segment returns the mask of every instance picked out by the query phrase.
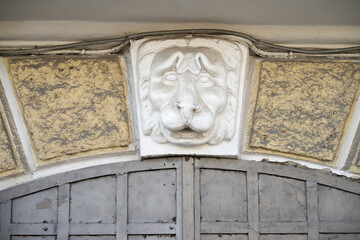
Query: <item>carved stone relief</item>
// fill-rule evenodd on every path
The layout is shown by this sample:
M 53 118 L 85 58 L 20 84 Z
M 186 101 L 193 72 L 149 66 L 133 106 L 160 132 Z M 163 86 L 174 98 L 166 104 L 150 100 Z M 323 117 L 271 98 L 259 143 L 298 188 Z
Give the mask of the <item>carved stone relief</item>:
M 198 38 L 185 38 L 165 40 L 145 40 L 133 43 L 131 51 L 136 81 L 138 108 L 140 124 L 140 137 L 142 148 L 148 147 L 147 143 L 162 145 L 166 144 L 175 145 L 177 149 L 191 149 L 191 152 L 197 153 L 195 146 L 217 146 L 222 143 L 237 142 L 237 118 L 239 114 L 239 92 L 246 60 L 247 49 L 242 46 L 222 39 Z M 237 151 L 237 143 L 234 149 Z

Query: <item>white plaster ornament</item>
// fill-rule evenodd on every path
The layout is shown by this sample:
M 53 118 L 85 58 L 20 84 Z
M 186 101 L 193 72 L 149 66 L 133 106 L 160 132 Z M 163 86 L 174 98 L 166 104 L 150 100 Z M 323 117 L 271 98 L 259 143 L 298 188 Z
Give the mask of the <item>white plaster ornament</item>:
M 247 55 L 247 48 L 229 41 L 217 38 L 188 38 L 162 40 L 140 40 L 132 43 L 131 51 L 136 81 L 138 108 L 140 124 L 140 136 L 141 152 L 150 145 L 157 145 L 157 149 L 153 149 L 144 155 L 181 154 L 185 153 L 207 155 L 208 151 L 202 146 L 215 147 L 225 143 L 237 143 L 238 135 L 239 97 L 244 76 L 245 62 Z M 238 145 L 231 144 L 237 151 L 231 150 L 231 155 L 237 154 Z M 169 144 L 175 152 L 169 154 Z M 221 155 L 229 155 L 225 153 Z

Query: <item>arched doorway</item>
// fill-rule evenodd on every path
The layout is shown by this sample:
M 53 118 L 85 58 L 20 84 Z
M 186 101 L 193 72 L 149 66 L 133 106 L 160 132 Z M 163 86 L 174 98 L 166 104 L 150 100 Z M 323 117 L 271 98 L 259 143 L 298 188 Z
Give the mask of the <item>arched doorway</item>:
M 238 161 L 230 159 L 177 157 L 118 163 L 68 172 L 40 179 L 5 190 L 0 195 L 1 209 L 1 240 L 14 240 L 68 240 L 159 239 L 163 240 L 176 239 L 221 239 L 232 240 L 247 239 L 251 240 L 294 239 L 329 239 L 354 240 L 360 238 L 360 191 L 358 183 L 339 177 L 313 170 L 275 164 L 246 161 Z

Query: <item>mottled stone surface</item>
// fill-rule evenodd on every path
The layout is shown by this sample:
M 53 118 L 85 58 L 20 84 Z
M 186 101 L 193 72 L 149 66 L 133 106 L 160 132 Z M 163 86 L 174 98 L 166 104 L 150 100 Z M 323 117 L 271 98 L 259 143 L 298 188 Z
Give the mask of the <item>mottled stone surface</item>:
M 5 174 L 10 171 L 17 169 L 18 167 L 11 142 L 11 137 L 10 139 L 8 128 L 6 127 L 5 116 L 2 104 L 0 103 L 0 176 L 4 175 Z
M 83 155 L 122 149 L 126 149 L 131 140 L 127 99 L 126 83 L 120 58 L 114 56 L 104 57 L 47 57 L 8 58 L 7 62 L 11 80 L 22 108 L 24 117 L 33 146 L 36 152 L 39 164 L 43 164 L 42 160 L 59 159 L 65 159 L 74 154 Z
M 336 159 L 345 131 L 350 116 L 354 107 L 354 102 L 359 94 L 360 72 L 360 62 L 303 62 L 263 61 L 258 63 L 256 70 L 250 118 L 251 123 L 249 127 L 247 148 L 254 151 L 295 155 L 301 158 L 313 160 L 332 161 Z

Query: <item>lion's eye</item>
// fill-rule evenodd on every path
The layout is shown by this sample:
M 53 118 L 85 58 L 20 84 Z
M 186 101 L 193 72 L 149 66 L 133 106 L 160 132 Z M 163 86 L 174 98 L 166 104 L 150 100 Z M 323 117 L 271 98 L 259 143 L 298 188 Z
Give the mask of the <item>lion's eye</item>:
M 202 86 L 203 87 L 209 87 L 214 86 L 214 82 L 212 81 L 211 76 L 210 76 L 206 74 L 201 74 L 203 75 L 200 75 L 197 81 L 198 85 Z
M 176 72 L 172 71 L 173 72 L 169 72 L 164 75 L 163 79 L 163 83 L 167 85 L 173 85 L 175 84 L 177 80 L 177 76 Z

